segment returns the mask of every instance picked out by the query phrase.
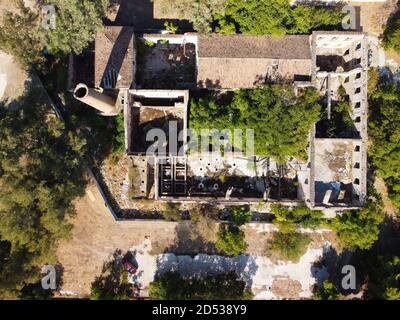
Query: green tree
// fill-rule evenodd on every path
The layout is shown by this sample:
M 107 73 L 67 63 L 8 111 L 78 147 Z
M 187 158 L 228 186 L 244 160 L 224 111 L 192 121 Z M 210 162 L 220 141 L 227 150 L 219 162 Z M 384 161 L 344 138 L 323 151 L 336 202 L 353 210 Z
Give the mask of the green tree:
M 387 49 L 392 49 L 396 51 L 396 52 L 400 52 L 400 16 L 397 14 L 385 27 L 384 33 L 383 36 L 383 44 L 386 50 Z
M 322 287 L 316 289 L 314 293 L 313 298 L 315 300 L 339 300 L 341 296 L 339 291 L 336 287 L 331 281 L 327 280 L 326 279 L 323 283 Z
M 400 209 L 400 147 L 398 142 L 400 138 L 400 128 L 398 124 L 400 120 L 400 96 L 397 86 L 383 83 L 375 90 L 369 93 L 369 119 L 368 123 L 369 135 L 372 141 L 369 151 L 375 170 L 376 174 L 384 179 L 388 188 L 389 194 L 392 202 Z
M 22 0 L 18 0 L 16 13 L 6 12 L 2 27 L 0 27 L 0 48 L 6 52 L 15 56 L 17 60 L 23 67 L 28 67 L 32 64 L 43 62 L 44 58 L 42 52 L 46 47 L 50 54 L 57 56 L 64 56 L 71 52 L 79 54 L 83 51 L 94 38 L 97 30 L 103 26 L 102 19 L 105 16 L 109 0 L 92 0 L 88 1 L 72 0 L 46 0 L 42 1 L 43 5 L 53 5 L 56 10 L 55 28 L 44 28 L 42 24 L 42 19 L 36 9 L 30 9 L 25 7 Z
M 289 0 L 228 0 L 225 15 L 227 16 L 238 24 L 240 32 L 246 34 L 259 35 L 270 34 L 268 35 L 280 36 L 284 35 L 287 31 L 286 23 L 290 21 L 290 5 Z
M 4 12 L 2 24 L 0 27 L 0 49 L 14 56 L 21 66 L 28 67 L 32 63 L 39 63 L 44 61 L 44 57 L 42 51 L 44 48 L 44 39 L 40 29 L 40 18 L 38 14 L 25 7 L 23 0 L 17 0 L 16 4 L 18 11 L 16 12 L 12 12 L 8 11 Z
M 83 195 L 85 190 L 86 142 L 79 133 L 68 132 L 49 109 L 40 91 L 32 91 L 16 102 L 17 108 L 11 110 L 3 105 L 0 109 L 0 183 L 2 192 L 0 194 L 0 236 L 2 241 L 6 243 L 4 247 L 5 262 L 0 265 L 0 285 L 2 294 L 17 297 L 24 286 L 36 283 L 39 279 L 41 266 L 47 263 L 55 265 L 57 261 L 55 253 L 58 241 L 70 237 L 71 225 L 66 222 L 66 218 L 74 214 L 72 202 L 75 198 Z
M 156 277 L 155 281 L 151 282 L 149 288 L 149 295 L 151 300 L 236 300 L 251 299 L 252 295 L 251 290 L 247 289 L 244 281 L 239 279 L 235 272 L 220 274 L 214 277 L 208 276 L 202 279 L 193 277 L 193 278 L 182 278 L 178 272 L 168 272 Z
M 365 276 L 367 285 L 367 290 L 365 296 L 366 299 L 371 299 L 400 300 L 400 257 L 397 256 L 391 257 L 378 256 L 370 254 L 367 257 L 363 257 L 361 266 Z
M 266 250 L 271 250 L 277 253 L 282 259 L 289 260 L 295 262 L 299 261 L 300 257 L 304 255 L 311 241 L 311 239 L 308 235 L 295 232 L 287 233 L 279 232 L 273 233 L 273 237 Z
M 226 4 L 226 0 L 162 0 L 160 5 L 162 12 L 166 13 L 171 11 L 176 14 L 181 18 L 187 19 L 192 23 L 195 30 L 201 33 L 208 33 L 212 31 L 211 25 L 214 19 L 215 15 L 222 16 L 225 9 Z
M 336 9 L 329 9 L 325 7 L 317 7 L 302 5 L 298 5 L 291 10 L 291 19 L 290 23 L 288 27 L 288 33 L 293 34 L 306 34 L 310 33 L 314 30 L 337 30 L 341 28 L 341 24 L 344 14 L 340 10 Z
M 192 99 L 190 109 L 190 126 L 195 132 L 200 133 L 202 129 L 232 130 L 237 129 L 253 129 L 255 133 L 254 141 L 255 155 L 264 156 L 270 157 L 280 163 L 285 163 L 290 156 L 305 160 L 307 156 L 306 152 L 308 143 L 308 136 L 312 125 L 320 119 L 320 106 L 318 102 L 318 96 L 315 90 L 307 90 L 302 97 L 296 97 L 291 87 L 276 85 L 270 85 L 252 89 L 236 91 L 230 103 L 222 102 L 213 95 L 198 100 Z
M 286 234 L 295 232 L 299 227 L 315 229 L 320 225 L 323 217 L 323 212 L 319 210 L 313 210 L 309 209 L 305 204 L 301 204 L 290 209 L 290 207 L 279 204 L 272 204 L 271 207 L 271 211 L 274 216 L 273 224 L 277 226 L 281 232 Z
M 221 225 L 220 229 L 218 233 L 218 237 L 215 247 L 220 251 L 229 256 L 236 256 L 242 254 L 247 249 L 247 245 L 245 241 L 245 235 L 243 231 L 239 227 L 231 226 Z
M 50 53 L 57 55 L 63 55 L 72 52 L 80 54 L 85 47 L 93 40 L 97 30 L 103 26 L 102 19 L 105 15 L 110 0 L 93 0 L 89 1 L 71 0 L 45 0 L 44 4 L 53 5 L 56 10 L 57 16 L 55 29 L 45 30 L 46 45 Z
M 115 118 L 114 124 L 115 132 L 113 137 L 113 141 L 112 145 L 113 153 L 120 154 L 124 152 L 125 150 L 125 134 L 124 119 L 124 115 L 125 114 L 121 113 Z
M 252 216 L 252 214 L 248 206 L 234 206 L 230 208 L 231 214 L 231 219 L 233 223 L 237 226 L 240 226 L 245 224 L 251 222 Z
M 379 236 L 379 225 L 383 222 L 384 216 L 381 206 L 378 202 L 369 201 L 365 208 L 358 210 L 345 210 L 342 214 L 337 216 L 331 221 L 330 225 L 339 238 L 341 247 L 346 249 L 353 250 L 357 247 L 363 250 L 370 249 Z

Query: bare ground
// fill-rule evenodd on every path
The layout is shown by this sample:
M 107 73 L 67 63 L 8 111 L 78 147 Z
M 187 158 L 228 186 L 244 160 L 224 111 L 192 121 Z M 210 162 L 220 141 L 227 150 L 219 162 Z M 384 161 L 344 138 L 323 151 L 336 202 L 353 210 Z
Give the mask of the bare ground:
M 387 188 L 383 179 L 379 177 L 375 177 L 375 179 L 374 186 L 378 193 L 381 194 L 384 206 L 385 211 L 387 215 L 394 217 L 399 213 L 397 209 L 392 203 L 389 197 Z
M 71 293 L 71 296 L 84 297 L 90 293 L 90 289 L 91 283 L 96 276 L 100 275 L 103 263 L 110 258 L 113 252 L 118 249 L 124 251 L 143 242 L 146 236 L 160 243 L 167 247 L 173 243 L 175 235 L 175 223 L 159 221 L 153 222 L 146 221 L 116 222 L 107 209 L 96 187 L 92 185 L 87 188 L 86 196 L 76 201 L 75 205 L 77 213 L 76 217 L 71 220 L 74 227 L 72 233 L 72 239 L 69 241 L 64 241 L 60 243 L 57 254 L 60 262 L 64 268 L 63 275 L 63 279 L 62 292 Z
M 360 23 L 362 27 L 364 32 L 373 33 L 371 34 L 379 35 L 383 33 L 384 26 L 389 18 L 394 12 L 397 8 L 397 4 L 398 0 L 388 0 L 382 3 L 370 3 L 359 1 L 349 1 L 350 4 L 356 7 L 361 7 L 360 14 Z

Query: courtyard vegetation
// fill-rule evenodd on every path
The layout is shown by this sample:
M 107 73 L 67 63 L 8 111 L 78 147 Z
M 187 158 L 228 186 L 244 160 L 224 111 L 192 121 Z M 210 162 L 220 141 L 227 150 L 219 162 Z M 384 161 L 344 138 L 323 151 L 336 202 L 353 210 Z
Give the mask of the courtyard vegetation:
M 322 223 L 323 213 L 317 210 L 312 210 L 303 204 L 290 208 L 286 206 L 278 204 L 273 204 L 271 207 L 271 211 L 274 216 L 273 224 L 278 227 L 279 231 L 274 233 L 272 239 L 267 244 L 266 252 L 270 250 L 278 255 L 280 258 L 296 262 L 304 255 L 311 241 L 311 237 L 309 235 L 299 232 L 298 228 L 306 228 L 315 229 Z
M 308 136 L 311 128 L 320 118 L 320 106 L 317 92 L 313 90 L 306 90 L 302 96 L 296 97 L 291 86 L 269 85 L 251 89 L 235 91 L 230 99 L 213 95 L 198 99 L 192 99 L 190 106 L 190 127 L 199 135 L 202 129 L 232 130 L 237 129 L 254 129 L 254 152 L 259 156 L 271 157 L 281 164 L 286 162 L 289 156 L 305 160 L 307 159 L 306 151 L 308 143 Z

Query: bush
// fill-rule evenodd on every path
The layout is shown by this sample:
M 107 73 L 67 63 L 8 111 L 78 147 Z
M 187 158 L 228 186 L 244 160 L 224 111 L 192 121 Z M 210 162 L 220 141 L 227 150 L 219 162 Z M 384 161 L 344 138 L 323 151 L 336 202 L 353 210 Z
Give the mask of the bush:
M 385 49 L 392 49 L 396 51 L 396 52 L 400 52 L 400 17 L 397 13 L 397 16 L 395 17 L 386 25 L 383 36 L 383 45 Z
M 354 250 L 357 247 L 364 250 L 370 249 L 379 236 L 379 225 L 383 222 L 384 216 L 382 209 L 379 203 L 370 201 L 366 206 L 366 207 L 360 210 L 345 210 L 342 215 L 337 216 L 331 221 L 330 225 L 337 235 L 341 246 L 344 249 Z
M 168 221 L 178 221 L 182 218 L 180 210 L 180 204 L 178 203 L 169 202 L 165 203 L 163 214 L 164 219 Z
M 399 125 L 400 119 L 400 96 L 399 91 L 396 85 L 386 84 L 382 84 L 376 89 L 377 84 L 376 75 L 372 74 L 374 83 L 371 83 L 371 92 L 369 92 L 369 111 L 368 132 L 372 142 L 368 151 L 373 163 L 377 175 L 383 178 L 388 188 L 389 195 L 391 200 L 396 207 L 400 210 L 400 154 L 399 143 L 400 129 Z
M 114 133 L 112 147 L 114 155 L 115 154 L 120 154 L 125 152 L 125 134 L 124 119 L 124 115 L 125 114 L 122 113 L 118 114 L 118 116 L 113 119 L 114 121 Z
M 299 233 L 289 233 L 275 232 L 269 245 L 269 249 L 275 252 L 282 258 L 293 262 L 297 262 L 305 253 L 311 241 L 310 237 L 307 235 Z
M 251 299 L 252 295 L 251 291 L 245 287 L 245 283 L 243 280 L 239 280 L 237 274 L 233 272 L 217 275 L 216 277 L 208 276 L 203 279 L 194 278 L 186 279 L 182 278 L 178 272 L 169 272 L 157 277 L 149 286 L 149 297 L 153 300 L 201 300 L 236 300 Z
M 216 243 L 216 249 L 229 256 L 236 256 L 242 254 L 247 249 L 247 245 L 245 241 L 245 237 L 244 232 L 235 226 L 231 226 L 221 225 L 218 234 L 218 239 Z
M 17 0 L 17 9 L 15 13 L 6 12 L 0 31 L 0 46 L 2 50 L 14 56 L 19 63 L 24 67 L 28 67 L 32 64 L 44 62 L 44 56 L 43 51 L 45 47 L 50 54 L 60 57 L 64 57 L 71 52 L 79 54 L 88 46 L 97 30 L 102 27 L 102 18 L 105 16 L 108 3 L 108 0 L 77 1 L 63 0 L 43 0 L 43 4 L 55 5 L 57 15 L 55 28 L 46 29 L 42 27 L 42 22 L 41 15 L 37 13 L 38 8 L 32 10 L 24 6 L 23 0 Z
M 341 296 L 338 289 L 336 287 L 331 281 L 327 280 L 325 280 L 321 288 L 316 288 L 313 297 L 314 300 L 336 300 L 340 299 Z
M 302 204 L 296 206 L 291 209 L 287 206 L 282 205 L 278 204 L 272 204 L 271 207 L 271 211 L 274 215 L 273 224 L 277 226 L 282 233 L 291 233 L 296 231 L 299 227 L 315 229 L 320 225 L 323 217 L 323 211 L 309 209 L 306 205 Z
M 237 226 L 240 226 L 245 224 L 251 222 L 252 217 L 252 213 L 250 211 L 249 206 L 234 206 L 230 208 L 231 214 L 231 219 L 233 223 Z

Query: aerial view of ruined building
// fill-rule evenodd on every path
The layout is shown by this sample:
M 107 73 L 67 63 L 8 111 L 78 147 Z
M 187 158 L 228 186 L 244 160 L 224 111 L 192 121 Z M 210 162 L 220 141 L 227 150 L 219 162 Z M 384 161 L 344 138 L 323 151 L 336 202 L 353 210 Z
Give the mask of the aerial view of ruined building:
M 73 56 L 70 60 L 70 87 L 77 99 L 100 111 L 104 116 L 113 116 L 120 112 L 124 113 L 126 152 L 130 159 L 130 165 L 135 174 L 130 183 L 131 193 L 138 198 L 151 196 L 158 200 L 179 201 L 204 201 L 215 200 L 222 203 L 251 203 L 263 201 L 268 204 L 279 202 L 290 204 L 304 202 L 311 208 L 323 209 L 328 217 L 345 208 L 363 207 L 366 199 L 367 135 L 367 35 L 361 32 L 334 31 L 328 32 L 319 31 L 312 34 L 280 37 L 214 34 L 206 37 L 195 33 L 175 34 L 146 34 L 136 35 L 131 27 L 107 26 L 95 38 L 94 54 L 90 58 L 94 64 L 94 73 L 85 79 L 76 72 L 79 62 Z M 190 96 L 202 90 L 227 91 L 246 88 L 253 88 L 266 83 L 286 83 L 292 85 L 296 91 L 311 87 L 316 88 L 327 110 L 328 120 L 315 126 L 310 133 L 307 163 L 293 158 L 289 159 L 283 168 L 271 159 L 257 162 L 255 170 L 248 167 L 249 159 L 239 154 L 222 155 L 218 152 L 199 153 L 188 152 L 188 104 Z M 342 129 L 335 121 L 335 107 L 342 96 L 351 103 L 352 128 Z M 163 148 L 152 148 L 156 138 L 148 134 L 153 128 L 164 132 L 167 141 Z M 171 141 L 178 141 L 176 148 L 171 148 Z M 218 178 L 222 174 L 226 177 L 222 180 Z

